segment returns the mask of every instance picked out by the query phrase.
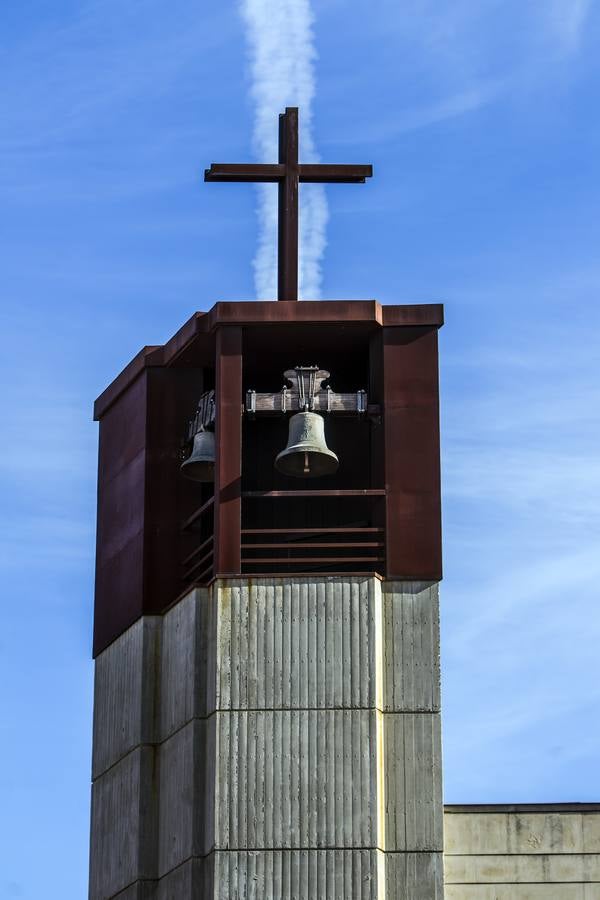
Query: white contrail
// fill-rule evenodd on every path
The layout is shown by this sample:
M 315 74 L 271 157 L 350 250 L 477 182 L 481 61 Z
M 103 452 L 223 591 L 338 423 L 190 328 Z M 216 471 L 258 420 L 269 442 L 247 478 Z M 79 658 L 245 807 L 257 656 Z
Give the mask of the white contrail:
M 300 152 L 303 162 L 319 162 L 312 135 L 312 102 L 315 91 L 314 63 L 315 55 L 312 27 L 313 19 L 310 0 L 241 0 L 242 15 L 246 23 L 251 65 L 252 91 L 255 107 L 254 146 L 260 162 L 276 162 L 278 150 L 278 115 L 288 106 L 299 106 Z M 300 237 L 299 293 L 301 298 L 319 299 L 321 283 L 321 262 L 325 248 L 328 207 L 323 185 L 307 185 L 300 191 Z M 260 226 L 259 244 L 254 261 L 256 296 L 263 299 L 274 299 L 277 292 L 276 260 L 277 256 L 277 189 L 274 184 L 259 185 L 258 215 Z
M 592 10 L 592 0 L 554 0 L 548 8 L 549 22 L 552 32 L 566 54 L 575 53 L 580 47 L 589 15 Z

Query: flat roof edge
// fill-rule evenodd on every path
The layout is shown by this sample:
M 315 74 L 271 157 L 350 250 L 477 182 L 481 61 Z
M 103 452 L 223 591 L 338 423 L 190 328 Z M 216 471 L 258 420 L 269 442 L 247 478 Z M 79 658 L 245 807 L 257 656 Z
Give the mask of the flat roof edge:
M 444 804 L 444 813 L 540 813 L 544 814 L 561 813 L 600 813 L 600 802 L 561 802 L 557 803 L 526 803 L 504 804 Z

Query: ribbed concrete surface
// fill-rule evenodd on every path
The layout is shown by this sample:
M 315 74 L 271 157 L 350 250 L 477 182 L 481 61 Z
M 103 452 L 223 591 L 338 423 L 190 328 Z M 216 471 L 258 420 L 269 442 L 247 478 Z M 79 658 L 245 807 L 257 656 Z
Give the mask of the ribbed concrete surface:
M 441 853 L 385 853 L 385 874 L 386 892 L 379 895 L 384 900 L 430 900 L 444 900 L 443 866 Z
M 214 843 L 214 824 L 212 815 L 214 790 L 214 760 L 215 750 L 214 719 L 193 720 L 170 737 L 159 747 L 159 816 L 158 873 L 160 877 L 193 856 L 202 856 L 210 852 Z
M 414 712 L 421 711 L 436 712 L 440 711 L 440 655 L 439 632 L 439 601 L 437 585 L 395 582 L 383 582 L 383 614 L 384 618 L 383 671 L 384 709 L 388 711 L 399 711 Z
M 373 847 L 382 846 L 378 828 L 377 753 L 377 713 L 369 710 L 285 710 L 218 713 L 217 748 L 216 844 L 218 848 L 238 849 L 242 848 Z
M 160 664 L 160 692 L 159 739 L 163 741 L 194 718 L 205 717 L 215 710 L 215 690 L 216 666 L 215 662 L 216 604 L 211 593 L 206 589 L 197 589 L 192 591 L 164 616 L 162 631 L 162 648 Z
M 310 898 L 316 900 L 377 900 L 383 895 L 378 888 L 378 869 L 382 862 L 382 854 L 372 850 L 325 850 L 315 851 L 298 850 L 287 852 L 243 852 L 217 853 L 215 861 L 215 900 L 275 900 L 279 898 Z
M 91 825 L 92 843 L 90 867 L 90 897 L 94 900 L 113 897 L 137 881 L 156 878 L 156 843 L 158 820 L 156 805 L 157 792 L 155 751 L 149 747 L 140 747 L 125 756 L 93 784 Z
M 434 714 L 423 714 L 397 713 L 384 715 L 384 743 L 385 849 L 393 851 L 440 851 L 443 846 L 443 829 L 441 739 L 438 716 Z
M 206 900 L 214 900 L 214 860 L 211 856 L 203 858 L 191 858 L 163 877 L 157 882 L 155 895 L 151 900 Z
M 284 897 L 318 900 L 375 900 L 381 896 L 380 886 L 384 877 L 383 856 L 379 851 L 296 850 L 292 851 L 252 851 L 216 852 L 205 859 L 191 859 L 161 879 L 151 900 L 180 900 L 184 898 L 220 900 L 279 900 Z
M 288 582 L 281 579 L 248 579 L 224 582 L 219 593 L 217 681 L 217 709 L 373 708 L 376 704 L 376 626 L 381 600 L 380 581 L 372 579 L 307 579 Z
M 114 761 L 124 760 L 137 740 L 141 750 L 157 754 L 155 855 L 156 899 L 259 897 L 269 900 L 367 898 L 441 900 L 442 842 L 437 588 L 428 585 L 395 583 L 349 576 L 293 579 L 235 579 L 191 592 L 161 619 L 138 624 L 100 656 L 97 665 L 97 741 L 94 795 L 100 797 L 110 780 Z M 149 877 L 139 854 L 126 875 L 138 870 L 129 884 L 123 872 L 116 879 L 96 874 L 90 897 L 105 900 Z M 106 853 L 119 856 L 120 825 L 106 835 L 94 825 L 92 851 L 94 873 L 101 873 Z M 126 820 L 139 816 L 138 798 L 126 793 L 119 815 Z M 115 804 L 101 800 L 103 822 Z M 136 722 L 124 722 L 124 709 Z
M 146 617 L 139 620 L 102 653 L 96 660 L 95 675 L 92 777 L 96 778 L 133 749 L 154 740 L 156 718 L 157 672 L 156 661 L 158 653 L 162 620 L 158 617 Z
M 157 881 L 146 882 L 138 881 L 123 891 L 114 896 L 114 900 L 156 900 Z

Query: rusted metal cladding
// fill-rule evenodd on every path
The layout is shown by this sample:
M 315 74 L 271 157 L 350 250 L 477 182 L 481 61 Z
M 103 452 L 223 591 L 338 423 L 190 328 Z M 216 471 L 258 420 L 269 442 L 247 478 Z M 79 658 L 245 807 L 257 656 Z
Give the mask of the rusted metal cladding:
M 241 570 L 241 486 L 242 400 L 242 328 L 238 326 L 217 328 L 216 339 L 215 371 L 216 411 L 215 526 L 214 540 L 215 571 L 220 574 L 238 574 Z
M 180 592 L 180 518 L 190 507 L 191 491 L 183 488 L 179 471 L 181 423 L 201 388 L 201 372 L 149 365 L 117 396 L 100 419 L 95 606 L 94 629 L 94 656 L 103 649 L 143 614 L 162 611 Z
M 107 410 L 100 427 L 99 446 L 95 616 L 94 629 L 94 652 L 95 656 L 114 637 L 121 633 L 143 613 L 144 547 L 145 533 L 145 492 L 147 459 L 146 423 L 148 415 L 148 379 L 145 373 L 134 381 L 117 403 Z
M 377 573 L 384 577 L 419 580 L 440 580 L 441 560 L 437 331 L 442 323 L 441 306 L 382 306 L 372 301 L 304 302 L 219 303 L 207 314 L 196 314 L 165 346 L 149 348 L 138 355 L 96 402 L 96 416 L 100 421 L 100 442 L 94 655 L 100 652 L 143 614 L 162 613 L 195 584 L 208 584 L 213 576 Z M 331 372 L 332 388 L 341 395 L 366 389 L 369 408 L 359 415 L 329 414 L 325 429 L 327 444 L 339 459 L 339 469 L 318 479 L 301 480 L 276 471 L 273 464 L 289 437 L 286 416 L 247 417 L 242 411 L 246 390 L 278 391 L 285 371 L 298 363 L 317 364 Z M 181 441 L 202 391 L 215 389 L 215 484 L 199 484 L 180 476 Z
M 393 578 L 424 577 L 440 581 L 442 575 L 439 410 L 437 328 L 388 328 L 382 329 L 385 482 L 387 493 L 386 512 L 387 576 Z

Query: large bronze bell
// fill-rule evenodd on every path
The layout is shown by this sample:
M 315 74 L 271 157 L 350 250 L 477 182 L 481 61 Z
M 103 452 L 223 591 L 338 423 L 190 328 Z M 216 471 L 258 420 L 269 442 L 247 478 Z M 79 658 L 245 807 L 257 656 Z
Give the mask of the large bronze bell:
M 324 420 L 322 416 L 313 412 L 304 411 L 293 415 L 289 421 L 289 432 L 288 443 L 285 449 L 278 454 L 275 461 L 275 466 L 282 474 L 298 477 L 318 477 L 335 473 L 339 465 L 339 460 L 335 453 L 327 447 L 324 430 Z
M 214 481 L 215 466 L 215 440 L 214 433 L 202 429 L 195 434 L 192 451 L 190 455 L 181 465 L 181 471 L 186 477 L 199 482 L 210 482 Z

